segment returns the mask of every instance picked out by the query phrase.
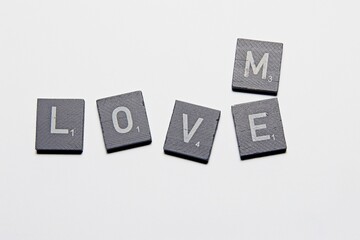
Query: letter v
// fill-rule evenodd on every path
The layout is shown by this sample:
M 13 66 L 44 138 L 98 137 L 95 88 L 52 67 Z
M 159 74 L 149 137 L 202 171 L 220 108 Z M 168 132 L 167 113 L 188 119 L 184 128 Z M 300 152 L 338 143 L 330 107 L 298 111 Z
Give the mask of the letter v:
M 187 114 L 183 114 L 183 123 L 184 141 L 185 143 L 189 143 L 189 142 L 199 127 L 203 120 L 203 118 L 198 118 L 195 124 L 191 130 L 189 134 L 188 129 L 188 116 Z

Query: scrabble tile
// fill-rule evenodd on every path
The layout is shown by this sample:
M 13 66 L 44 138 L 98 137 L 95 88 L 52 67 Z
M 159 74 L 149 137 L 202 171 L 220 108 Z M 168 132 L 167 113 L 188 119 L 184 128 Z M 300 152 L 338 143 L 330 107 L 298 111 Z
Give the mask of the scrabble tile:
M 233 73 L 232 86 L 234 91 L 257 93 L 262 94 L 277 95 L 279 83 L 283 48 L 283 44 L 281 43 L 270 42 L 242 39 L 237 39 L 236 53 Z
M 286 152 L 286 144 L 279 107 L 277 98 L 247 103 L 232 106 L 232 111 L 240 155 L 242 160 L 263 156 Z
M 36 147 L 37 153 L 53 154 L 81 154 L 83 150 L 84 115 L 84 109 L 85 103 L 83 99 L 38 99 L 37 104 L 36 138 Z
M 212 148 L 220 116 L 220 111 L 200 106 L 180 101 L 176 101 L 167 134 L 164 146 L 164 152 L 167 154 L 206 164 L 208 163 Z
M 141 91 L 133 92 L 97 100 L 97 106 L 106 149 L 108 153 L 118 151 L 150 144 L 152 140 L 147 116 L 142 93 Z

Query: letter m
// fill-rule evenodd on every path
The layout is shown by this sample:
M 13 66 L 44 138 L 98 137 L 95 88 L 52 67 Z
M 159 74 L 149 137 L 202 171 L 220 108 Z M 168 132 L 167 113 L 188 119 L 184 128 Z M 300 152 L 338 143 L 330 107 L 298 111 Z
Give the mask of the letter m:
M 250 65 L 253 70 L 253 74 L 256 75 L 257 75 L 262 67 L 263 67 L 262 74 L 262 79 L 266 79 L 268 62 L 269 54 L 270 53 L 265 53 L 257 66 L 255 64 L 252 52 L 251 51 L 247 51 L 246 62 L 245 68 L 244 77 L 248 77 L 249 75 L 250 69 Z

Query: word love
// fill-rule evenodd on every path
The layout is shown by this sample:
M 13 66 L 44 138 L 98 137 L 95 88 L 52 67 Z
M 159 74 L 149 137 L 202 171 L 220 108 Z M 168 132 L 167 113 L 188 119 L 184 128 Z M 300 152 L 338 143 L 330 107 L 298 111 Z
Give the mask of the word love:
M 232 106 L 232 112 L 241 160 L 285 152 L 287 149 L 277 97 L 266 100 L 247 103 Z M 85 102 L 81 99 L 38 99 L 37 106 L 36 139 L 36 153 L 81 154 L 83 150 L 84 114 Z M 164 146 L 164 153 L 202 163 L 208 163 L 221 114 L 219 110 L 208 108 L 176 100 Z M 152 141 L 151 134 L 142 92 L 138 91 L 96 100 L 106 151 L 109 153 L 150 144 Z M 277 95 L 279 81 L 282 52 L 282 44 L 242 39 L 238 39 L 236 53 L 232 86 L 234 91 L 253 92 Z
M 83 150 L 84 122 L 84 100 L 78 99 L 38 99 L 37 110 L 36 149 L 38 153 L 53 153 L 80 154 Z M 217 129 L 220 117 L 220 111 L 176 100 L 164 146 L 164 153 L 203 163 L 208 163 Z M 97 100 L 97 105 L 105 146 L 108 153 L 149 144 L 152 140 L 142 92 L 138 91 Z M 232 106 L 232 111 L 241 158 L 244 159 L 276 153 L 285 152 L 286 146 L 277 98 Z

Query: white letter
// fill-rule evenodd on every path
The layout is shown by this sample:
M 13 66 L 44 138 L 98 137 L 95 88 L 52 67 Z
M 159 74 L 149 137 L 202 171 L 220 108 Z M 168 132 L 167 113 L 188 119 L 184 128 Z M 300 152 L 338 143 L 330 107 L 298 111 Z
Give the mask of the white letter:
M 184 138 L 184 142 L 189 143 L 189 142 L 193 136 L 195 132 L 196 132 L 203 120 L 203 118 L 198 118 L 195 124 L 191 130 L 189 134 L 188 131 L 188 116 L 187 114 L 183 114 L 183 126 Z
M 267 71 L 267 67 L 268 63 L 269 53 L 265 53 L 257 66 L 255 65 L 252 53 L 251 51 L 247 51 L 246 62 L 244 77 L 248 77 L 249 76 L 250 68 L 250 63 L 253 70 L 254 75 L 257 75 L 260 70 L 262 66 L 264 66 L 263 68 L 262 75 L 262 79 L 266 79 Z
M 264 140 L 268 140 L 270 139 L 270 135 L 257 136 L 256 134 L 256 130 L 265 129 L 267 124 L 255 125 L 254 119 L 259 118 L 266 117 L 266 113 L 257 113 L 259 114 L 255 114 L 249 115 L 249 120 L 251 133 L 252 139 L 255 142 Z
M 51 133 L 54 134 L 68 134 L 69 132 L 69 130 L 67 129 L 56 129 L 56 114 L 57 108 L 54 106 L 52 106 L 51 113 Z
M 132 128 L 133 126 L 133 122 L 130 110 L 126 107 L 122 106 L 117 108 L 113 111 L 112 116 L 113 123 L 115 130 L 119 133 L 125 133 L 129 132 Z M 123 129 L 123 128 L 120 127 L 118 122 L 117 115 L 117 114 L 122 111 L 126 114 L 128 125 L 127 127 Z

